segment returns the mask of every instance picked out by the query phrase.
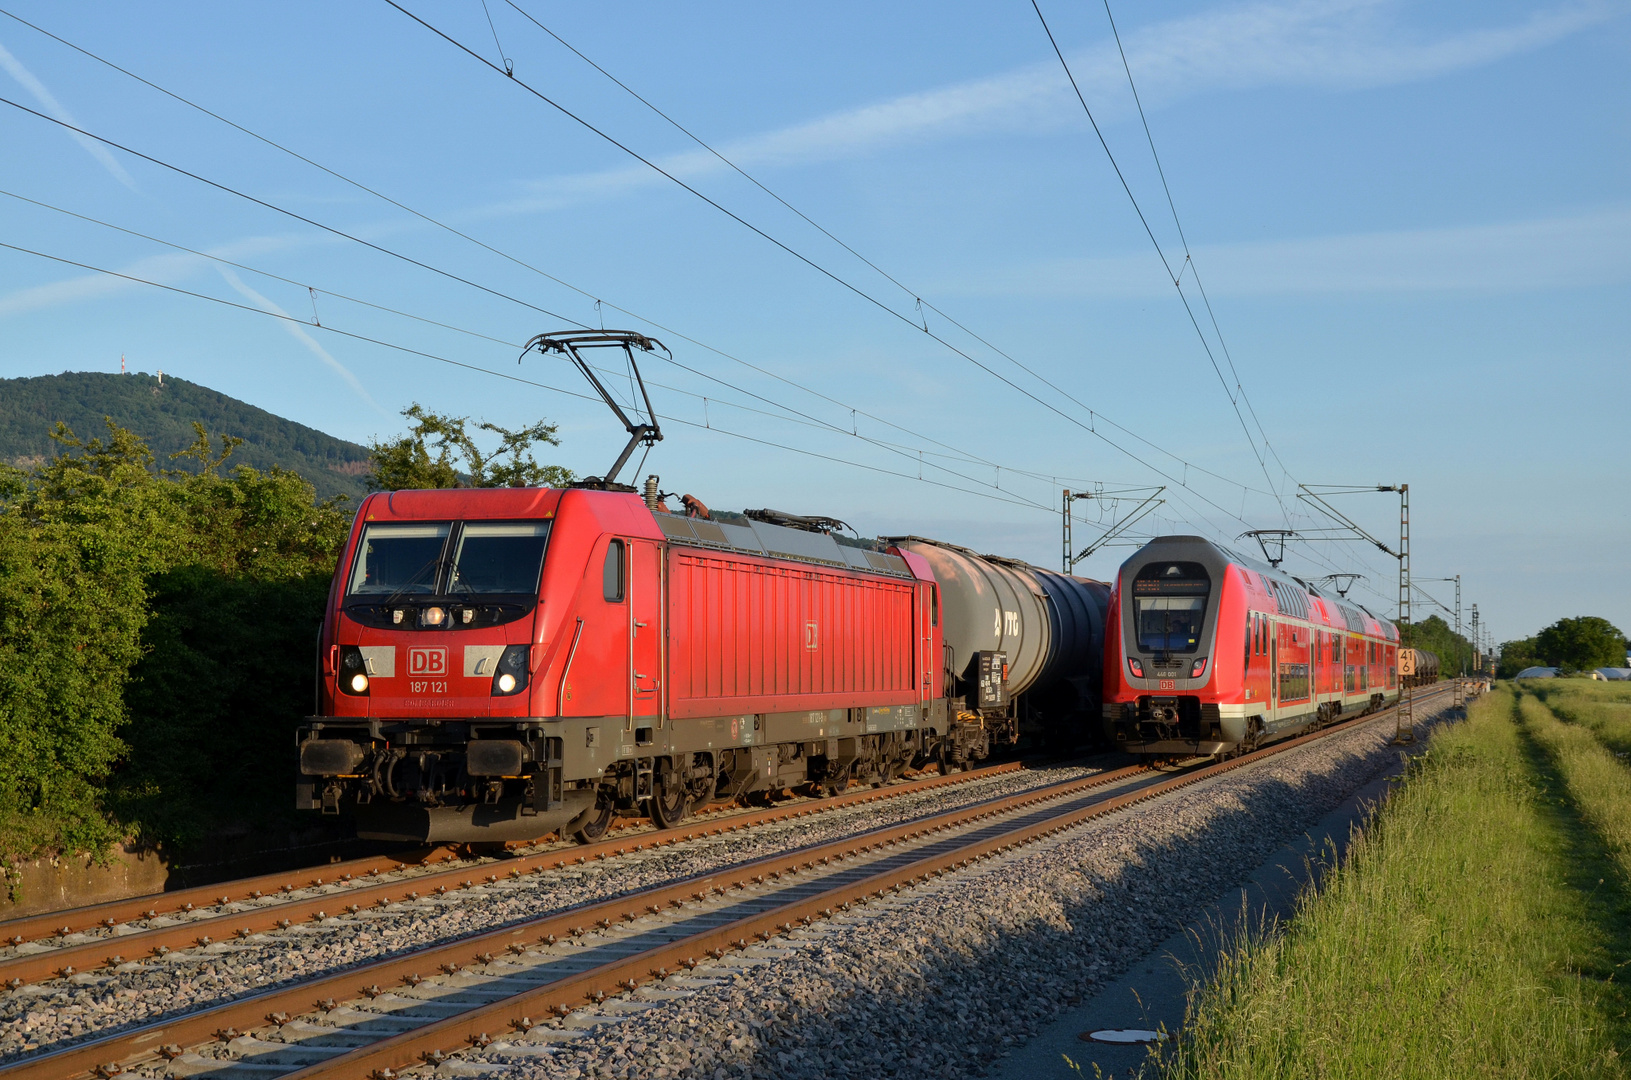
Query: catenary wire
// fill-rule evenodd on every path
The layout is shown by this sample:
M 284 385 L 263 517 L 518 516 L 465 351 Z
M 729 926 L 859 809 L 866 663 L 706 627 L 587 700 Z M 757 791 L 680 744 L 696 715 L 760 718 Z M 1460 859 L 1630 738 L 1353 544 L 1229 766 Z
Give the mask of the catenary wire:
M 73 50 L 292 157 L 427 222 L 596 302 L 597 307 L 602 304 L 733 362 L 874 421 L 957 453 L 964 460 L 973 460 L 1000 470 L 996 463 L 967 454 L 950 445 L 840 401 L 811 388 L 677 331 L 673 328 L 608 301 L 409 206 L 224 117 L 0 7 L 0 13 Z M 1087 411 L 1090 422 L 1101 421 L 1182 464 L 1186 473 L 1192 470 L 1247 490 L 1238 482 L 1175 456 L 1171 452 L 1091 409 L 1064 391 L 1059 392 Z M 928 303 L 931 310 L 1018 366 L 1024 365 Z M 1009 469 L 1039 479 L 1044 475 L 1035 471 Z M 1154 470 L 1167 479 L 1188 486 L 1163 471 Z M 797 415 L 805 415 L 780 403 L 771 403 Z M 1101 439 L 1124 453 L 1128 453 L 1101 435 Z M 569 319 L 565 320 L 581 327 L 586 324 Z M 1145 462 L 1129 453 L 1135 461 Z
M 20 110 L 43 119 L 49 120 L 60 125 L 61 126 L 69 128 L 87 136 L 88 137 L 94 138 L 115 148 L 124 150 L 144 159 L 187 176 L 230 193 L 239 195 L 247 200 L 288 215 L 302 221 L 340 236 L 347 239 L 351 239 L 364 245 L 394 256 L 405 259 L 405 260 L 421 266 L 432 271 L 472 285 L 472 286 L 481 290 L 494 293 L 495 295 L 504 296 L 504 294 L 499 293 L 495 290 L 491 290 L 477 284 L 465 281 L 465 279 L 460 278 L 456 275 L 451 275 L 446 272 L 411 259 L 405 256 L 401 256 L 379 245 L 372 244 L 369 242 L 334 229 L 294 213 L 272 205 L 263 201 L 236 191 L 235 190 L 220 184 L 205 179 L 187 171 L 158 160 L 149 156 L 133 150 L 128 147 L 123 146 L 110 140 L 97 136 L 68 124 L 65 124 L 52 117 L 46 116 L 26 107 L 18 104 L 7 99 L 0 98 L 0 100 L 12 105 Z M 1089 429 L 1092 433 L 1103 441 L 1125 454 L 1146 467 L 1174 482 L 1179 486 L 1187 489 L 1209 505 L 1231 517 L 1234 517 L 1235 519 L 1245 521 L 1240 516 L 1231 512 L 1203 494 L 1189 487 L 1187 481 L 1187 477 L 1181 481 L 1162 470 L 1151 465 L 1135 454 L 1116 444 L 1115 443 L 1096 431 Z M 195 105 L 191 106 L 196 108 L 217 119 L 219 119 L 233 127 L 262 141 L 274 146 L 278 145 L 268 140 L 238 125 L 234 124 L 230 121 L 227 121 L 206 109 Z M 396 202 L 388 197 L 373 191 L 362 185 L 355 185 L 371 192 L 386 201 L 391 202 L 395 205 L 401 207 L 408 212 L 412 213 L 426 220 L 434 223 L 434 219 L 429 218 L 428 215 L 421 214 L 406 207 L 402 204 Z M 582 326 L 587 325 L 583 323 L 558 314 L 559 313 L 550 312 L 545 309 L 538 308 L 534 305 L 527 304 L 523 301 L 517 301 L 525 306 L 534 308 L 535 310 L 539 310 L 554 317 L 560 318 L 575 325 Z M 1194 468 L 1196 471 L 1215 476 L 1219 479 L 1240 486 L 1237 481 L 1232 481 L 1225 477 L 1218 476 L 1216 474 L 1187 462 L 1183 462 L 1186 468 L 1186 473 L 1190 468 Z M 41 30 L 41 32 L 78 51 L 92 57 L 92 58 L 100 60 L 101 58 L 95 56 L 78 47 L 73 45 L 54 35 L 49 34 L 49 32 Z M 520 260 L 517 260 L 513 257 L 499 251 L 472 238 L 466 237 L 479 245 L 492 251 L 511 261 L 520 263 Z M 185 99 L 180 98 L 179 96 L 171 93 L 147 81 L 142 79 L 138 76 L 131 75 L 131 77 L 136 79 L 172 97 L 185 102 Z M 334 170 L 329 170 L 322 166 L 300 155 L 296 154 L 291 151 L 285 151 L 290 153 L 294 156 L 313 165 L 321 170 L 336 176 L 340 175 L 332 171 Z M 1179 498 L 1179 501 L 1183 503 L 1192 510 L 1196 512 L 1198 517 L 1206 519 L 1204 512 L 1201 512 L 1196 508 L 1186 499 Z M 637 314 L 632 312 L 628 312 L 624 309 L 620 308 L 616 308 L 616 305 L 607 305 L 613 307 L 641 320 L 650 322 Z M 955 352 L 966 357 L 968 355 L 957 349 L 936 336 L 936 340 L 941 340 L 943 344 L 945 344 Z M 567 283 L 560 282 L 567 287 L 571 288 L 583 295 L 587 296 L 592 295 Z M 704 343 L 696 342 L 692 339 L 686 338 L 686 340 L 690 340 L 702 347 L 710 349 L 710 351 L 719 352 L 719 350 L 714 349 L 710 346 L 705 345 Z M 1216 525 L 1216 523 L 1208 520 L 1208 524 L 1215 530 L 1220 533 L 1224 531 Z M 799 385 L 779 376 L 775 376 L 774 373 L 766 372 L 774 377 L 781 378 L 782 381 L 792 385 L 796 386 Z M 539 273 L 554 280 L 559 282 L 561 280 L 538 269 Z M 900 426 L 887 421 L 881 421 L 884 423 L 889 425 L 911 433 L 908 429 L 900 428 Z M 110 63 L 107 65 L 128 75 L 130 74 L 117 66 Z M 969 359 L 981 368 L 990 371 L 982 364 L 969 358 Z M 909 474 L 901 473 L 894 475 L 899 475 L 908 478 L 914 478 Z M 38 30 L 39 28 L 33 26 L 33 24 L 26 23 L 26 21 L 18 19 L 18 21 L 23 22 L 33 28 Z M 774 403 L 776 407 L 785 409 L 787 407 L 778 403 Z M 1080 422 L 1068 417 L 1066 419 L 1071 419 L 1073 423 L 1077 423 L 1080 427 Z M 1015 472 L 1030 472 L 1027 470 L 1009 470 Z M 454 232 L 458 234 L 458 230 L 454 230 L 446 226 L 442 226 Z M 1003 379 L 1001 375 L 996 376 L 1003 381 L 1008 382 L 1010 380 Z M 727 356 L 729 354 L 720 353 L 720 355 L 724 355 L 731 359 L 735 359 L 737 358 Z M 889 472 L 889 470 L 874 469 L 874 471 Z M 1146 442 L 1148 440 L 1144 440 L 1135 434 L 1134 437 Z M 1113 421 L 1110 421 L 1111 425 L 1119 428 L 1119 425 L 1115 425 Z M 1101 415 L 1100 414 L 1099 419 L 1109 420 Z M 1036 473 L 1031 473 L 1031 475 L 1039 476 L 1042 474 Z M 653 321 L 652 325 L 656 325 L 661 328 L 660 324 L 654 323 Z M 295 321 L 304 323 L 304 320 L 293 320 Z M 879 305 L 884 307 L 885 310 L 891 310 L 883 305 Z M 1000 466 L 995 466 L 994 463 L 990 463 L 995 467 L 1000 469 Z M 813 455 L 819 457 L 826 457 L 823 455 Z M 355 184 L 355 182 L 347 180 L 347 182 Z M 685 337 L 685 335 L 676 335 L 680 337 Z M 751 367 L 757 367 L 754 365 L 747 365 Z M 736 433 L 725 432 L 728 434 L 734 434 Z M 464 236 L 465 234 L 459 233 L 459 235 Z M 100 61 L 104 63 L 109 63 L 106 61 Z M 185 103 L 192 105 L 189 101 Z M 505 297 L 513 300 L 515 298 Z M 940 445 L 945 446 L 946 444 L 941 443 Z M 537 268 L 528 267 L 535 270 Z M 807 388 L 799 387 L 802 389 L 809 389 Z M 4 12 L 9 15 L 12 13 Z M 490 62 L 487 66 L 491 67 Z M 841 459 L 831 459 L 834 460 L 843 460 Z M 10 17 L 17 18 L 14 15 Z M 278 147 L 280 149 L 284 149 L 286 148 Z M 911 323 L 911 325 L 916 325 L 915 323 Z M 830 398 L 827 400 L 836 400 Z M 683 423 L 687 423 L 689 422 L 681 421 Z M 944 487 L 949 485 L 940 485 Z M 668 332 L 673 333 L 670 329 Z M 894 313 L 899 317 L 898 313 Z M 527 265 L 523 263 L 520 265 Z M 744 362 L 739 360 L 738 360 L 738 362 Z M 1027 395 L 1034 397 L 1034 395 Z M 477 59 L 481 59 L 479 56 Z M 762 371 L 763 369 L 757 369 Z M 820 395 L 824 397 L 826 395 Z M 917 436 L 921 438 L 923 436 Z M 851 410 L 855 411 L 859 410 Z
M 1025 388 L 940 336 L 748 221 L 530 85 L 512 74 L 507 79 L 561 114 L 621 150 L 775 246 L 893 318 L 919 331 L 1011 388 L 1150 470 L 1176 484 L 1187 487 L 1186 483 L 1110 439 L 1097 430 Z M 503 69 L 455 38 L 391 0 L 382 1 L 497 74 L 506 75 Z M 1199 491 L 1193 491 L 1196 496 L 1226 514 L 1237 516 Z
M 590 402 L 599 402 L 599 398 L 405 346 L 373 337 L 307 321 L 285 313 L 275 312 L 79 261 L 0 241 L 1 248 L 232 308 L 405 353 Z M 758 438 L 724 428 L 707 426 L 684 418 L 659 414 L 660 419 L 700 430 L 709 431 L 754 443 L 867 471 L 893 476 L 1017 506 L 1054 513 L 1053 507 L 1017 498 L 1003 498 L 1011 492 L 995 494 L 962 488 L 947 483 Z
M 1111 28 L 1135 103 L 1184 253 L 1186 262 L 1194 279 L 1220 347 L 1235 380 L 1235 388 L 1246 405 L 1265 447 L 1274 458 L 1286 479 L 1293 479 L 1270 439 L 1244 387 L 1215 313 L 1188 244 L 1163 167 L 1156 149 L 1151 131 L 1110 6 L 1109 0 L 1103 0 L 1108 22 Z
M 603 305 L 730 361 L 851 412 L 957 454 L 963 459 L 998 468 L 996 463 L 961 451 L 951 445 L 850 405 L 780 374 L 694 338 L 660 322 L 618 305 L 483 241 L 461 230 L 293 150 L 25 19 L 0 7 L 0 13 L 72 50 L 336 179 L 385 202 L 433 226 L 443 230 L 594 302 L 598 308 Z M 777 406 L 797 415 L 808 415 L 775 402 Z M 583 326 L 587 324 L 568 319 L 574 325 Z
M 956 328 L 1085 411 L 1092 422 L 1103 422 L 1146 446 L 1204 474 L 1226 483 L 1241 486 L 1239 482 L 1181 458 L 1166 448 L 1139 435 L 1093 408 L 964 324 L 931 302 L 794 205 L 717 149 L 538 20 L 513 0 L 504 1 L 530 22 L 755 187 L 912 298 Z
M 1284 501 L 1269 475 L 1265 462 L 1236 399 L 1216 360 L 1214 353 L 1181 286 L 1178 275 L 1173 272 L 1171 264 L 1106 141 L 1065 58 L 1040 8 L 1038 0 L 1032 0 L 1033 8 L 1085 114 L 1120 183 L 1129 199 L 1184 307 L 1186 313 L 1220 382 L 1273 495 L 1289 523 Z

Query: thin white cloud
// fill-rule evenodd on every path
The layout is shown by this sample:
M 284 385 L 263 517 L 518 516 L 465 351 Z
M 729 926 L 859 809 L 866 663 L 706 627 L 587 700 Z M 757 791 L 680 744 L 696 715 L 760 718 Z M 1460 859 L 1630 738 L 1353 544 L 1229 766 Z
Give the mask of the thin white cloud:
M 1122 38 L 1146 106 L 1157 106 L 1205 92 L 1275 86 L 1352 90 L 1429 79 L 1539 49 L 1626 12 L 1620 0 L 1573 3 L 1542 9 L 1513 24 L 1428 37 L 1399 24 L 1397 0 L 1298 0 L 1290 3 L 1260 3 L 1134 28 Z M 1056 62 L 1041 60 L 1016 70 L 878 102 L 721 145 L 721 152 L 745 168 L 770 168 L 849 157 L 883 147 L 986 131 L 1038 131 L 1084 120 Z M 532 183 L 520 198 L 477 212 L 478 216 L 547 210 L 665 182 L 644 165 L 550 178 Z M 1131 115 L 1132 104 L 1115 44 L 1107 39 L 1071 54 L 1072 70 L 1101 123 Z M 727 168 L 705 151 L 694 150 L 654 159 L 667 171 L 688 180 Z
M 0 66 L 28 91 L 46 111 L 64 123 L 80 126 L 70 113 L 28 69 L 0 43 Z M 75 131 L 70 131 L 70 135 L 117 180 L 132 191 L 136 190 L 135 181 L 104 145 Z
M 281 317 L 278 321 L 293 337 L 320 359 L 345 381 L 367 404 L 382 415 L 389 415 L 372 397 L 357 377 L 309 335 L 298 321 L 293 320 L 286 311 L 274 302 L 249 286 L 229 267 L 217 264 L 216 269 L 233 289 L 265 311 Z
M 1631 282 L 1631 207 L 1616 207 L 1577 215 L 1447 228 L 1390 231 L 1196 247 L 1193 252 L 1212 296 L 1461 291 L 1502 293 L 1588 287 Z M 1126 297 L 1158 295 L 1172 289 L 1152 251 L 1133 255 L 1050 260 L 1002 270 L 985 277 L 943 283 L 936 292 L 949 295 L 1025 295 L 1041 297 Z

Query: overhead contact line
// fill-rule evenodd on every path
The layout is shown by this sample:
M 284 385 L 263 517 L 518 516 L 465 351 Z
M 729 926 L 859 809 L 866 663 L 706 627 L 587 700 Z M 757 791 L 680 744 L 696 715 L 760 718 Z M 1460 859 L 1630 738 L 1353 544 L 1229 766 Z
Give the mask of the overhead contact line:
M 1005 468 L 1009 471 L 1042 479 L 1044 475 L 1033 470 L 1015 469 L 967 453 L 956 447 L 842 402 L 826 394 L 703 342 L 655 320 L 601 298 L 596 295 L 495 247 L 436 218 L 399 201 L 372 187 L 351 178 L 223 116 L 131 71 L 8 11 L 0 7 L 0 12 L 27 27 L 170 98 L 321 171 L 328 175 L 377 198 L 425 222 L 461 238 L 520 267 L 531 271 L 600 305 L 604 305 L 731 361 L 796 389 L 809 393 L 856 415 L 862 415 L 872 420 L 949 451 L 961 459 L 980 463 L 1000 470 Z M 1196 464 L 1178 458 L 1169 451 L 1093 410 L 1063 390 L 1043 380 L 1048 385 L 1086 411 L 1091 421 L 1102 421 L 1132 438 L 1173 458 L 1184 466 L 1185 476 L 1182 480 L 1152 466 L 1137 455 L 1090 428 L 1090 432 L 1108 445 L 1181 487 L 1187 489 L 1221 512 L 1230 514 L 1225 508 L 1188 486 L 1187 474 L 1190 470 L 1250 491 L 1246 486 Z M 846 431 L 840 426 L 819 420 L 789 406 L 752 393 L 711 375 L 688 369 L 702 377 L 754 397 L 791 414 L 804 417 L 834 430 L 859 437 L 857 431 Z M 932 304 L 926 305 L 937 314 L 1024 370 L 1030 370 L 1021 363 L 950 317 Z M 587 327 L 580 321 L 564 316 L 556 316 L 573 325 Z M 1210 527 L 1221 534 L 1226 531 L 1209 522 Z M 960 355 L 967 355 L 947 343 L 941 342 Z M 472 54 L 475 58 L 494 67 L 478 55 Z M 1235 519 L 1245 521 L 1238 515 L 1229 514 Z M 983 365 L 971 359 L 976 365 L 984 369 Z M 100 137 L 83 133 L 104 142 Z M 910 325 L 918 325 L 907 320 Z
M 1040 8 L 1038 0 L 1032 0 L 1033 7 L 1100 144 L 1131 203 L 1169 278 L 1173 283 L 1191 323 L 1215 372 L 1257 460 L 1274 497 L 1281 507 L 1283 517 L 1287 517 L 1283 500 L 1277 491 L 1273 491 L 1273 480 L 1269 475 L 1265 463 L 1236 400 L 1216 361 L 1215 355 L 1181 286 L 1179 275 L 1175 275 L 1169 261 L 1127 180 L 1108 145 L 1062 52 Z M 1193 265 L 1188 259 L 1186 246 L 1186 264 Z
M 594 303 L 619 312 L 730 361 L 846 410 L 948 451 L 965 460 L 1041 478 L 1041 474 L 1003 466 L 856 407 L 681 332 L 675 328 L 614 303 L 507 252 L 296 151 L 0 7 L 1 13 L 70 49 L 321 172 L 517 266 L 534 273 Z M 845 429 L 814 418 L 790 406 L 756 395 L 752 395 L 795 416 L 804 416 L 841 433 Z M 752 393 L 716 377 L 702 372 L 694 372 L 701 377 L 743 393 Z M 574 326 L 587 329 L 589 324 L 564 316 L 558 316 Z
M 508 73 L 468 46 L 392 0 L 383 0 L 387 4 L 490 70 L 500 75 L 571 120 L 685 190 L 742 226 L 895 319 L 925 335 L 1029 399 L 1120 452 L 1145 468 L 1192 492 L 1220 512 L 1245 521 L 1202 493 L 1099 432 L 1093 424 L 1085 423 L 1023 387 L 955 345 L 747 220 L 540 91 L 522 79 Z M 1243 488 L 1237 481 L 1227 481 Z
M 600 401 L 587 395 L 365 335 L 315 323 L 286 314 L 240 303 L 8 243 L 0 242 L 0 247 L 41 258 L 268 317 L 309 329 L 317 329 L 354 340 L 383 347 L 586 401 Z M 662 415 L 660 419 L 698 430 L 710 431 L 741 440 L 855 468 L 928 484 L 961 493 L 1032 509 L 1042 509 L 1052 513 L 1052 509 L 1001 489 L 998 494 L 970 490 L 932 479 L 817 452 L 678 417 Z

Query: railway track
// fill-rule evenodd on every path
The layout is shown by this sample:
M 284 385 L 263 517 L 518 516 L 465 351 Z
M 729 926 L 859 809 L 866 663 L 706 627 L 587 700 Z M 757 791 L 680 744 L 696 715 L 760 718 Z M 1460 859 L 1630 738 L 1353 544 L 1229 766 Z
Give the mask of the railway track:
M 1174 775 L 1135 767 L 1075 780 L 788 853 L 772 855 L 707 874 L 365 964 L 342 972 L 253 993 L 187 1014 L 92 1039 L 0 1068 L 3 1079 L 111 1076 L 134 1069 L 282 1078 L 384 1078 L 463 1049 L 521 1037 L 590 1003 L 669 979 L 707 958 L 754 948 L 783 933 L 1109 814 L 1390 715 L 1390 710 L 1338 724 L 1225 762 L 1200 765 Z M 365 922 L 362 910 L 343 917 Z M 500 880 L 478 888 L 503 889 Z
M 980 769 L 754 810 L 734 810 L 702 816 L 675 830 L 640 830 L 587 845 L 565 844 L 504 859 L 464 860 L 445 847 L 418 852 L 418 863 L 374 857 L 326 866 L 322 877 L 305 869 L 0 922 L 0 940 L 15 951 L 0 959 L 0 987 L 10 988 L 112 966 L 179 949 L 191 948 L 328 918 L 423 895 L 434 895 L 631 853 L 949 786 L 957 786 L 1023 770 L 1024 763 L 1010 762 Z M 456 864 L 444 869 L 431 869 L 437 860 Z

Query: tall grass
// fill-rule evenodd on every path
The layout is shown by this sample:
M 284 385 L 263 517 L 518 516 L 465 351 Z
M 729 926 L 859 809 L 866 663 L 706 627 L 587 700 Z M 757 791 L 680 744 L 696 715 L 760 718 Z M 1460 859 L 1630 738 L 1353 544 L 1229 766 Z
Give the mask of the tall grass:
M 1223 959 L 1217 977 L 1194 996 L 1182 1035 L 1151 1064 L 1171 1078 L 1319 1078 L 1626 1077 L 1627 997 L 1612 977 L 1625 930 L 1616 922 L 1624 885 L 1603 872 L 1603 856 L 1538 736 L 1518 721 L 1513 693 L 1504 687 L 1473 704 L 1467 722 L 1441 732 L 1320 892 L 1304 898 L 1285 932 L 1245 941 Z
M 1606 683 L 1580 679 L 1560 679 L 1529 682 L 1523 688 L 1545 702 L 1560 718 L 1588 727 L 1605 746 L 1620 757 L 1631 760 L 1631 684 L 1612 682 Z

